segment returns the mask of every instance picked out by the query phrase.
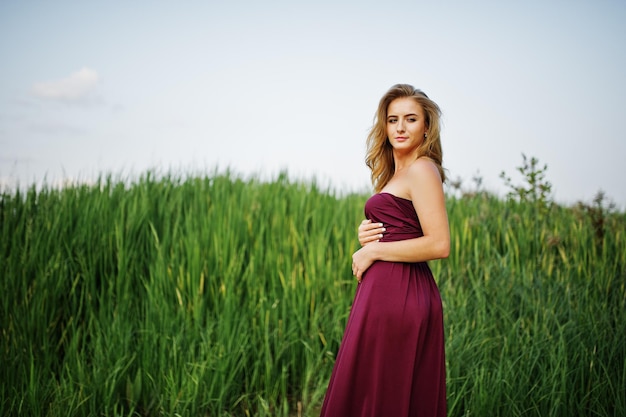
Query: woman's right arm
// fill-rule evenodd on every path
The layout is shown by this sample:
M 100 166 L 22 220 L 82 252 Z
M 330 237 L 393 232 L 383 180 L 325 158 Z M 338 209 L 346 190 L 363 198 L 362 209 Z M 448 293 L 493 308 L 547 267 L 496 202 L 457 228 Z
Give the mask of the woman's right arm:
M 364 219 L 360 224 L 358 228 L 358 235 L 359 243 L 364 246 L 370 243 L 379 241 L 383 236 L 386 229 L 384 228 L 382 223 L 374 223 L 369 219 Z

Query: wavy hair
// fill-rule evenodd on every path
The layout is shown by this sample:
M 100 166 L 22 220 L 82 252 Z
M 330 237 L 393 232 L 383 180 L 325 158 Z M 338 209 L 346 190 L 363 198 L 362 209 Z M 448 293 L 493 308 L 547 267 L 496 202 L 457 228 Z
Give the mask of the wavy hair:
M 441 112 L 439 106 L 422 91 L 407 84 L 396 84 L 390 88 L 380 100 L 377 112 L 375 116 L 373 125 L 367 137 L 365 162 L 371 171 L 371 178 L 375 192 L 380 192 L 391 179 L 395 171 L 395 164 L 393 156 L 393 149 L 388 139 L 387 132 L 387 114 L 390 103 L 399 98 L 409 97 L 415 100 L 424 110 L 427 133 L 426 137 L 417 149 L 418 158 L 424 156 L 432 160 L 436 165 L 443 182 L 445 179 L 445 174 L 442 165 L 442 150 L 440 138 L 440 122 Z

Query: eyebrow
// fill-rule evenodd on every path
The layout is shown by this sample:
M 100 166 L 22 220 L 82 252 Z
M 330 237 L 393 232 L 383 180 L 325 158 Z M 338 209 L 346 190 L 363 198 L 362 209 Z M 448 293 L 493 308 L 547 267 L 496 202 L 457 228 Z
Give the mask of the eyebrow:
M 408 114 L 404 115 L 404 117 L 408 117 L 412 116 L 419 117 L 419 115 L 418 114 L 410 113 L 412 114 Z M 398 117 L 400 116 L 394 115 L 388 115 L 387 118 L 394 117 Z

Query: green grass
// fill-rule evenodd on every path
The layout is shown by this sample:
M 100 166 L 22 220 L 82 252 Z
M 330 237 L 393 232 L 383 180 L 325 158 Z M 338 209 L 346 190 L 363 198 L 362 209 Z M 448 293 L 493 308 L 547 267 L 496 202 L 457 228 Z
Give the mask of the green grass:
M 229 172 L 202 177 L 156 176 L 149 172 L 131 185 L 107 176 L 94 185 L 76 185 L 59 190 L 47 187 L 3 194 L 0 201 L 0 271 L 2 275 L 0 313 L 0 415 L 71 416 L 104 415 L 135 416 L 296 416 L 300 406 L 304 415 L 315 415 L 323 398 L 355 289 L 350 257 L 357 248 L 356 232 L 367 194 L 341 195 L 312 183 L 290 182 L 285 173 L 268 182 L 241 178 Z M 626 215 L 607 212 L 601 231 L 583 210 L 554 206 L 547 214 L 530 204 L 507 202 L 481 194 L 471 197 L 447 199 L 453 244 L 449 259 L 431 263 L 444 300 L 449 416 L 626 416 Z

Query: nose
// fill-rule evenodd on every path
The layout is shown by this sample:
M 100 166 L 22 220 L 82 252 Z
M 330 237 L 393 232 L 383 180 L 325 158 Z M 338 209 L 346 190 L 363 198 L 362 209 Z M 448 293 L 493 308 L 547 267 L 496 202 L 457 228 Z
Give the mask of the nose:
M 399 132 L 404 132 L 405 128 L 404 125 L 404 121 L 401 119 L 399 119 L 396 124 L 396 130 Z

